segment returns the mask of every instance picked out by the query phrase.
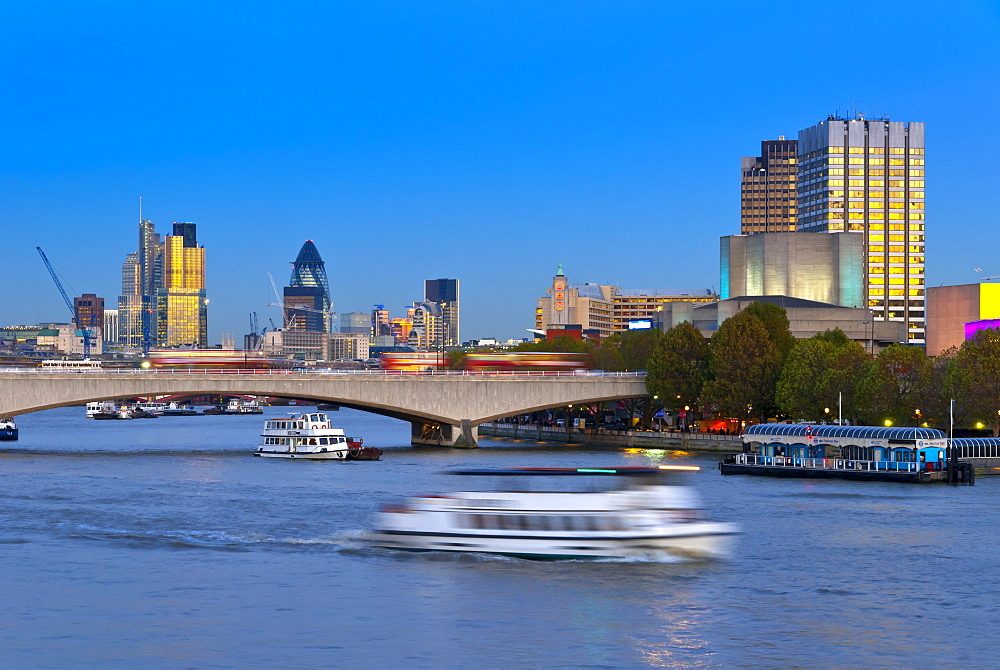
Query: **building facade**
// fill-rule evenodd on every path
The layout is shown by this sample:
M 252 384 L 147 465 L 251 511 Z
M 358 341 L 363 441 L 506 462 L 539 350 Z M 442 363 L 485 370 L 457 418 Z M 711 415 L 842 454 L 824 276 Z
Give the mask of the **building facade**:
M 951 347 L 960 347 L 966 338 L 966 324 L 980 321 L 1000 318 L 1000 283 L 979 283 L 973 284 L 933 287 L 927 289 L 927 355 L 937 356 Z
M 861 276 L 866 305 L 877 319 L 904 323 L 905 342 L 922 345 L 926 342 L 925 282 L 924 276 L 925 186 L 925 128 L 921 122 L 893 122 L 886 119 L 845 118 L 831 117 L 798 133 L 798 230 L 806 232 L 858 232 L 864 236 L 864 261 Z
M 444 340 L 444 346 L 458 346 L 461 341 L 460 334 L 460 288 L 458 279 L 441 278 L 432 280 L 424 280 L 424 302 L 434 303 L 440 306 L 441 312 L 441 320 L 442 336 Z
M 368 313 L 356 312 L 339 314 L 340 329 L 340 333 L 370 336 L 372 328 L 371 321 L 371 317 Z
M 329 333 L 331 329 L 332 303 L 327 275 L 324 262 L 312 240 L 307 240 L 301 248 L 294 262 L 289 284 L 284 290 L 284 324 L 286 330 L 311 331 Z
M 741 233 L 746 234 L 795 231 L 797 219 L 797 176 L 798 142 L 781 136 L 776 140 L 761 141 L 761 155 L 757 157 L 745 157 L 741 159 Z
M 781 295 L 849 307 L 864 307 L 866 302 L 864 292 L 864 235 L 859 232 L 840 232 L 823 235 L 812 233 L 794 232 L 730 236 L 722 237 L 720 253 L 721 298 L 726 299 L 738 296 L 768 296 Z
M 535 312 L 535 329 L 536 335 L 577 325 L 584 335 L 603 338 L 629 329 L 629 323 L 652 319 L 665 304 L 676 301 L 698 303 L 718 300 L 718 295 L 709 290 L 623 289 L 617 286 L 592 283 L 570 284 L 560 266 L 545 296 L 538 299 Z
M 174 223 L 173 235 L 165 236 L 162 243 L 162 285 L 157 292 L 156 315 L 156 345 L 162 347 L 192 346 L 200 349 L 208 346 L 207 324 L 207 300 L 205 286 L 205 249 L 197 244 L 194 223 Z

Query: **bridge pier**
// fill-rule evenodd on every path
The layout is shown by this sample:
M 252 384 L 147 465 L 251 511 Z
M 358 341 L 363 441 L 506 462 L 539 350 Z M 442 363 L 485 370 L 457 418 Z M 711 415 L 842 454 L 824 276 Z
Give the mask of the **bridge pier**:
M 460 425 L 433 422 L 417 421 L 411 421 L 411 444 L 416 445 L 446 446 L 460 448 L 473 448 L 478 447 L 478 425 L 473 425 L 470 420 L 462 420 Z

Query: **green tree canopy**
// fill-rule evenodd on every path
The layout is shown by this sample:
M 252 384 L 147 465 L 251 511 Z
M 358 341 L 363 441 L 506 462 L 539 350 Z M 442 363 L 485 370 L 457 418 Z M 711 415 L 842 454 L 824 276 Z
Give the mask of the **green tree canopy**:
M 871 425 L 880 425 L 887 419 L 898 425 L 909 426 L 916 422 L 915 412 L 931 379 L 932 366 L 923 349 L 894 343 L 882 351 L 864 370 L 859 381 L 858 396 L 860 407 L 860 415 L 865 422 Z
M 785 309 L 777 304 L 754 301 L 744 310 L 760 320 L 767 332 L 772 342 L 778 350 L 783 363 L 789 353 L 795 345 L 796 341 L 790 330 L 790 323 Z
M 706 378 L 709 343 L 690 322 L 684 321 L 665 331 L 656 342 L 648 362 L 646 382 L 647 391 L 658 396 L 666 408 L 678 409 L 688 405 L 696 405 Z
M 956 399 L 956 404 L 964 414 L 977 421 L 981 421 L 991 426 L 994 437 L 1000 435 L 1000 329 L 987 329 L 978 332 L 964 342 L 956 354 L 950 370 L 948 387 Z
M 838 401 L 842 400 L 845 417 L 857 420 L 855 399 L 856 381 L 865 363 L 866 356 L 861 345 L 852 341 L 838 328 L 796 343 L 782 369 L 776 388 L 776 405 L 784 412 L 796 418 L 815 420 L 826 420 L 835 418 L 838 412 Z
M 712 340 L 709 357 L 711 378 L 705 385 L 702 395 L 703 403 L 715 405 L 721 414 L 732 417 L 746 417 L 762 413 L 762 408 L 773 403 L 775 385 L 781 365 L 780 353 L 761 321 L 751 312 L 744 310 L 722 322 Z

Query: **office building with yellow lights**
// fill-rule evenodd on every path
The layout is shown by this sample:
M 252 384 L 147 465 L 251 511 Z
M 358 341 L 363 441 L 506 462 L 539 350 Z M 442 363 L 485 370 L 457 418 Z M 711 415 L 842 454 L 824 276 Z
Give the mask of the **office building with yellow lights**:
M 164 236 L 162 244 L 162 286 L 157 290 L 156 315 L 156 346 L 166 347 L 187 346 L 206 347 L 208 343 L 207 326 L 207 308 L 208 302 L 205 289 L 205 249 L 196 242 L 196 225 L 192 223 L 174 223 L 172 235 Z
M 776 140 L 761 141 L 761 155 L 757 157 L 742 157 L 741 162 L 741 232 L 745 234 L 783 232 L 794 232 L 797 228 L 797 179 L 798 141 L 781 136 Z
M 886 320 L 904 323 L 905 342 L 918 345 L 926 344 L 925 269 L 925 128 L 922 122 L 892 122 L 888 118 L 866 119 L 859 115 L 851 120 L 833 116 L 798 133 L 797 228 L 804 232 L 857 232 L 863 234 L 862 288 L 866 306 L 878 321 Z

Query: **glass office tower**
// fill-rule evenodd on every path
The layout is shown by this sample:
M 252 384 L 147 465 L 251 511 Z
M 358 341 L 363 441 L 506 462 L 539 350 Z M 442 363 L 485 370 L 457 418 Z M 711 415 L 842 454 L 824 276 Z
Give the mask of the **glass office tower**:
M 924 122 L 893 122 L 888 119 L 843 118 L 832 116 L 798 133 L 798 230 L 808 232 L 856 231 L 864 234 L 864 292 L 867 304 L 878 320 L 900 321 L 906 323 L 907 343 L 925 345 L 925 284 L 924 273 L 925 161 Z
M 156 326 L 157 345 L 169 347 L 187 345 L 206 348 L 208 342 L 207 329 L 207 302 L 205 287 L 205 249 L 197 245 L 195 234 L 195 223 L 174 223 L 174 235 L 165 236 L 162 243 L 162 286 L 157 293 Z
M 289 285 L 283 289 L 284 315 L 285 329 L 296 331 L 330 332 L 331 304 L 329 285 L 324 263 L 313 241 L 308 239 L 301 248 L 294 262 Z

